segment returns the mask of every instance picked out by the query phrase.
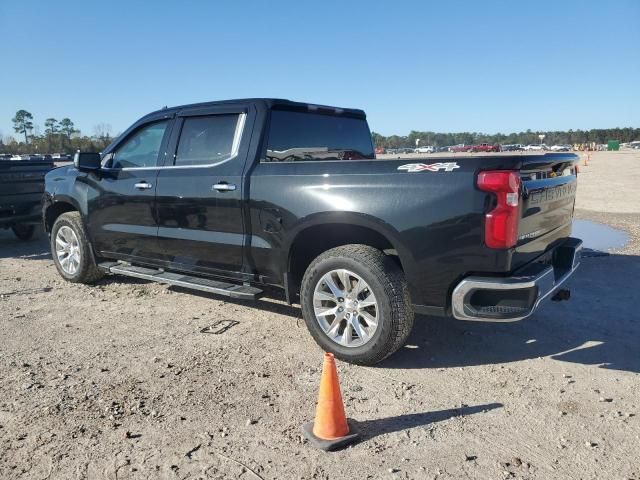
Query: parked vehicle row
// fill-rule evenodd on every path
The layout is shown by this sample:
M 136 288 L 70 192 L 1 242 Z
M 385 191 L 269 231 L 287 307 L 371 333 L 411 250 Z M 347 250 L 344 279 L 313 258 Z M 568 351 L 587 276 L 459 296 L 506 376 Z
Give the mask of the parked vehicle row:
M 461 144 L 449 147 L 449 151 L 455 153 L 470 152 L 472 147 L 474 147 L 471 145 L 470 145 Z
M 63 162 L 72 160 L 72 156 L 69 154 L 53 153 L 55 154 L 0 154 L 0 159 L 5 161 L 9 160 L 13 161 L 22 160 L 53 161 L 59 161 Z
M 415 148 L 405 148 L 385 149 L 380 147 L 376 149 L 376 154 L 399 154 L 414 153 L 429 154 L 447 152 L 452 152 L 456 153 L 465 152 L 497 152 L 502 151 L 501 146 L 497 144 L 482 143 L 475 145 L 467 145 L 463 144 L 452 146 L 444 146 L 440 147 L 434 146 L 422 146 Z
M 550 147 L 545 144 L 530 144 L 526 145 L 522 144 L 499 144 L 482 143 L 473 145 L 465 144 L 461 144 L 450 146 L 439 147 L 433 146 L 423 146 L 415 148 L 404 148 L 386 149 L 382 147 L 376 147 L 375 154 L 400 154 L 415 153 L 428 154 L 445 152 L 458 153 L 500 152 L 533 151 L 569 152 L 574 150 L 573 145 L 563 144 L 554 145 Z
M 475 145 L 471 148 L 471 152 L 500 152 L 501 150 L 501 146 L 496 144 L 482 143 L 481 144 Z
M 523 150 L 526 151 L 545 151 L 549 149 L 545 144 L 530 144 L 525 146 L 524 146 Z
M 506 152 L 517 151 L 524 151 L 524 149 L 525 145 L 521 144 L 506 144 L 502 145 L 502 151 L 508 151 Z
M 569 152 L 573 150 L 573 146 L 571 145 L 566 144 L 562 145 L 554 145 L 549 148 L 549 150 L 553 151 L 562 152 Z
M 415 153 L 435 153 L 437 150 L 437 148 L 433 146 L 422 146 L 424 147 L 419 147 L 414 150 Z

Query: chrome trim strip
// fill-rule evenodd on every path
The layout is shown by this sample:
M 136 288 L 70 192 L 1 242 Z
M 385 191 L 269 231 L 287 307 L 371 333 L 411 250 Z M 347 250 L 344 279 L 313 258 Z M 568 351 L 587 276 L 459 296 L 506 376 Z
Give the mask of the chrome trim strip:
M 582 241 L 574 248 L 571 269 L 556 281 L 554 277 L 554 268 L 550 266 L 544 269 L 541 273 L 534 277 L 510 277 L 504 278 L 468 276 L 458 284 L 452 294 L 452 311 L 453 317 L 459 320 L 508 323 L 517 321 L 527 318 L 539 307 L 540 303 L 557 290 L 574 272 L 580 264 L 580 252 L 582 248 Z M 506 290 L 532 288 L 538 286 L 538 296 L 532 307 L 525 315 L 505 318 L 490 318 L 477 316 L 467 313 L 464 302 L 470 292 L 477 289 L 488 290 Z
M 233 157 L 237 156 L 239 149 L 241 137 L 244 130 L 245 121 L 246 117 L 246 113 L 241 113 L 238 118 L 233 140 L 231 154 L 232 158 Z
M 231 160 L 237 157 L 242 137 L 244 132 L 244 128 L 246 120 L 246 113 L 239 113 L 233 140 L 230 156 L 217 162 L 211 164 L 193 165 L 180 165 L 137 167 L 127 167 L 119 169 L 109 168 L 103 168 L 103 170 L 112 171 L 134 171 L 180 169 L 203 168 L 218 166 Z

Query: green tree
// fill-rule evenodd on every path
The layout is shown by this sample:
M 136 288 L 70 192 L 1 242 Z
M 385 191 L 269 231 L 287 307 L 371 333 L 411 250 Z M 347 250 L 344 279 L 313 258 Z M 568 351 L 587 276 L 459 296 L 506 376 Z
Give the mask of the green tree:
M 51 151 L 52 149 L 54 137 L 59 133 L 59 129 L 58 122 L 55 118 L 47 118 L 44 123 L 45 127 L 44 132 L 47 138 L 47 142 L 48 150 Z
M 14 129 L 16 133 L 24 134 L 25 139 L 25 143 L 28 143 L 28 137 L 29 133 L 33 130 L 33 115 L 29 112 L 25 110 L 18 110 L 12 121 L 14 124 Z
M 64 117 L 59 123 L 61 133 L 62 133 L 70 140 L 72 135 L 75 133 L 79 133 L 79 130 L 75 129 L 74 123 L 68 118 Z
M 375 132 L 371 132 L 373 143 L 376 148 L 383 146 L 384 144 L 385 137 Z
M 59 129 L 58 122 L 55 118 L 47 118 L 44 123 L 45 128 L 44 132 L 46 133 L 44 134 L 51 136 L 57 133 L 58 133 Z

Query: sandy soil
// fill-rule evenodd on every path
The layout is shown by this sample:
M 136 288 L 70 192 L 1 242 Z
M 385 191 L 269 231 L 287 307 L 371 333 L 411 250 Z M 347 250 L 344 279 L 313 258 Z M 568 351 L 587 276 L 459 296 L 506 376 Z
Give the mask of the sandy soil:
M 634 297 L 640 274 L 640 154 L 594 153 L 588 166 L 582 166 L 576 216 L 601 221 L 629 230 L 634 240 L 625 248 L 608 256 L 588 257 L 570 283 L 572 302 L 550 303 L 526 321 L 504 325 L 419 317 L 408 345 L 376 369 L 338 364 L 348 415 L 356 420 L 363 440 L 345 451 L 328 454 L 315 450 L 302 440 L 300 426 L 313 417 L 322 357 L 305 328 L 299 312 L 276 297 L 251 305 L 114 276 L 93 287 L 64 283 L 56 273 L 44 237 L 22 244 L 4 230 L 0 237 L 0 478 L 58 479 L 97 478 L 336 479 L 340 478 L 639 479 L 640 434 L 640 315 Z M 200 331 L 221 320 L 239 322 L 220 335 Z

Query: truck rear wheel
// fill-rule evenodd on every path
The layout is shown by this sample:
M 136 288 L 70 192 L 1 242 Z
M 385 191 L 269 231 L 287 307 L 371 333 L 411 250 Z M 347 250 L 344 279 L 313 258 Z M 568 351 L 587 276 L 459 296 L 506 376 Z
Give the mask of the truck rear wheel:
M 12 230 L 14 234 L 19 240 L 26 241 L 30 240 L 33 236 L 35 229 L 35 225 L 24 225 L 21 224 L 12 226 Z
M 59 216 L 54 223 L 51 234 L 51 251 L 57 270 L 64 279 L 73 283 L 92 283 L 103 277 L 104 273 L 99 270 L 96 264 L 79 212 L 68 212 Z
M 354 364 L 371 365 L 381 361 L 393 353 L 404 344 L 412 328 L 414 319 L 408 288 L 403 272 L 392 258 L 372 247 L 364 245 L 347 245 L 328 250 L 315 259 L 306 270 L 301 287 L 301 304 L 304 319 L 313 338 L 323 350 L 333 353 L 337 358 Z

